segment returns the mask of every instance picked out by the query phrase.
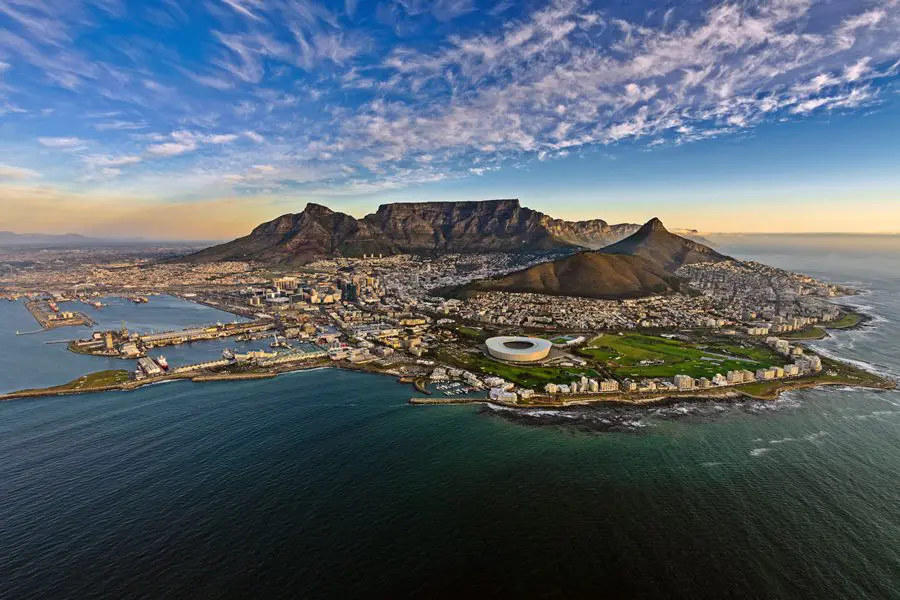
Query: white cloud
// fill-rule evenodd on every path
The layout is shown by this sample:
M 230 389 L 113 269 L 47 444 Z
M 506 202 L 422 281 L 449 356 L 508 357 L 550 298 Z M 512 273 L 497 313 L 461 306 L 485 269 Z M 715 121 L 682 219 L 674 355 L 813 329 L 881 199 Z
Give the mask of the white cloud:
M 140 156 L 132 155 L 113 156 L 103 155 L 88 155 L 83 157 L 84 162 L 90 166 L 97 167 L 118 167 L 137 164 L 143 160 Z
M 203 141 L 207 143 L 216 144 L 226 144 L 230 143 L 238 138 L 238 136 L 233 134 L 213 134 L 205 137 Z
M 195 151 L 202 144 L 224 145 L 229 144 L 240 137 L 236 134 L 205 134 L 187 130 L 178 130 L 171 132 L 168 136 L 152 135 L 149 139 L 163 143 L 152 144 L 147 147 L 147 152 L 157 156 L 175 156 Z
M 175 156 L 194 151 L 197 147 L 196 143 L 192 142 L 170 142 L 151 145 L 147 147 L 147 151 L 151 154 L 158 156 Z
M 120 120 L 116 120 L 107 122 L 98 123 L 93 126 L 97 131 L 138 130 L 147 128 L 149 126 L 144 122 L 139 122 Z
M 243 132 L 243 135 L 252 141 L 259 144 L 265 142 L 265 137 L 253 131 L 248 130 Z
M 129 182 L 164 166 L 126 170 L 143 158 L 187 155 L 197 181 L 255 186 L 315 182 L 360 193 L 485 172 L 530 158 L 552 159 L 591 145 L 629 144 L 665 147 L 748 131 L 764 122 L 851 110 L 878 103 L 888 75 L 900 66 L 900 2 L 894 0 L 849 1 L 803 0 L 729 0 L 681 5 L 624 19 L 615 6 L 601 9 L 599 0 L 538 0 L 524 4 L 500 0 L 455 31 L 445 23 L 473 11 L 473 0 L 380 0 L 382 23 L 362 16 L 355 1 L 275 0 L 206 0 L 196 10 L 207 11 L 213 25 L 190 56 L 182 56 L 177 45 L 131 36 L 114 47 L 124 60 L 108 65 L 91 48 L 73 43 L 83 31 L 102 33 L 89 0 L 0 0 L 0 11 L 15 26 L 0 30 L 0 69 L 34 67 L 34 80 L 71 90 L 56 107 L 11 102 L 1 85 L 0 114 L 9 114 L 19 104 L 50 118 L 42 109 L 58 109 L 53 118 L 85 119 L 84 126 L 101 132 L 106 154 L 91 154 L 101 139 L 57 138 L 39 138 L 45 147 L 73 151 L 60 157 L 98 177 L 129 175 Z M 387 44 L 383 25 L 403 35 L 432 27 L 435 38 Z M 46 103 L 38 85 L 22 80 L 29 102 Z M 171 69 L 155 70 L 157 63 L 174 65 Z M 47 93 L 47 105 L 61 96 Z M 192 18 L 180 10 L 181 23 Z
M 697 19 L 680 20 L 678 9 L 639 24 L 615 19 L 616 36 L 587 0 L 554 0 L 522 21 L 509 22 L 499 32 L 450 37 L 440 50 L 395 49 L 382 64 L 392 75 L 378 84 L 386 92 L 341 122 L 341 133 L 316 149 L 338 156 L 349 151 L 360 155 L 359 162 L 378 176 L 422 155 L 442 155 L 445 167 L 453 169 L 460 155 L 481 155 L 501 160 L 525 153 L 544 157 L 559 156 L 563 150 L 581 146 L 670 137 L 680 144 L 741 131 L 786 112 L 802 115 L 824 107 L 828 110 L 852 108 L 876 101 L 878 89 L 870 83 L 887 72 L 874 66 L 900 56 L 900 45 L 887 43 L 900 27 L 900 1 L 882 0 L 880 8 L 858 13 L 862 7 L 842 4 L 828 20 L 816 22 L 816 32 L 809 31 L 815 3 L 805 0 L 714 4 Z M 366 89 L 370 83 L 351 70 L 342 82 L 349 89 Z M 848 50 L 847 36 L 853 35 L 852 50 Z
M 53 148 L 73 148 L 81 146 L 83 143 L 81 139 L 74 137 L 39 137 L 38 142 L 42 145 Z

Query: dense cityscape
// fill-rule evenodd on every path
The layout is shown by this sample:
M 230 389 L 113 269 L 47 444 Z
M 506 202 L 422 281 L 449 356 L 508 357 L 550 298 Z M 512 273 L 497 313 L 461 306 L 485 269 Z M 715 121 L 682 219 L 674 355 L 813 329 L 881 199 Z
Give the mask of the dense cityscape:
M 843 327 L 858 324 L 860 316 L 842 310 L 832 299 L 855 291 L 753 262 L 729 261 L 683 265 L 677 274 L 689 284 L 681 293 L 617 300 L 488 291 L 462 300 L 440 293 L 472 280 L 494 277 L 552 259 L 554 255 L 493 253 L 417 256 L 409 254 L 320 259 L 299 268 L 285 268 L 230 261 L 193 265 L 148 255 L 109 256 L 107 249 L 92 259 L 79 252 L 73 260 L 60 253 L 7 260 L 2 267 L 0 290 L 7 299 L 25 298 L 42 328 L 92 324 L 89 317 L 71 306 L 85 305 L 100 308 L 104 297 L 119 296 L 141 304 L 157 294 L 168 294 L 228 311 L 243 320 L 167 332 L 129 332 L 126 326 L 69 342 L 72 352 L 135 359 L 131 384 L 173 377 L 208 377 L 240 379 L 329 364 L 393 375 L 427 393 L 441 392 L 435 403 L 457 395 L 468 400 L 480 397 L 507 403 L 573 402 L 613 394 L 618 397 L 703 392 L 778 380 L 800 379 L 824 372 L 822 359 L 793 342 L 832 324 Z M 621 357 L 595 355 L 615 333 L 651 336 L 662 343 L 680 339 L 686 351 L 706 353 L 704 367 L 723 366 L 716 372 L 703 368 L 657 376 L 665 356 L 628 365 L 616 363 Z M 147 356 L 150 348 L 228 338 L 264 342 L 261 348 L 243 352 L 226 351 L 220 359 L 174 366 Z M 491 356 L 484 343 L 490 335 L 513 333 L 551 339 L 553 350 L 532 365 L 517 364 Z M 726 347 L 723 340 L 730 340 L 730 351 L 714 352 L 708 348 Z M 531 377 L 530 367 L 541 368 L 542 378 Z

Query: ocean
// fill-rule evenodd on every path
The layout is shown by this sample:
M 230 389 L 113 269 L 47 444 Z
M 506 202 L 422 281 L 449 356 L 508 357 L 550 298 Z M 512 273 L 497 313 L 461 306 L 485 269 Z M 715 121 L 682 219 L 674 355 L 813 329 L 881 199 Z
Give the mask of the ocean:
M 130 392 L 0 402 L 0 598 L 423 598 L 473 596 L 532 598 L 900 598 L 900 393 L 839 388 L 794 392 L 775 402 L 687 403 L 648 409 L 603 408 L 515 413 L 490 407 L 407 405 L 411 389 L 379 376 L 323 368 L 259 382 L 167 383 Z M 845 299 L 875 317 L 868 326 L 815 343 L 821 349 L 893 376 L 900 376 L 900 253 L 753 244 L 751 239 L 722 248 L 732 254 L 867 288 L 867 294 Z M 38 339 L 68 336 L 62 331 L 15 337 L 35 324 L 21 305 L 0 303 L 0 390 L 61 382 L 106 361 L 71 355 Z M 182 301 L 155 298 L 145 307 L 120 307 L 127 317 L 152 329 L 179 325 Z M 134 316 L 156 302 L 171 304 L 149 319 Z M 202 311 L 184 319 L 206 322 L 228 318 Z

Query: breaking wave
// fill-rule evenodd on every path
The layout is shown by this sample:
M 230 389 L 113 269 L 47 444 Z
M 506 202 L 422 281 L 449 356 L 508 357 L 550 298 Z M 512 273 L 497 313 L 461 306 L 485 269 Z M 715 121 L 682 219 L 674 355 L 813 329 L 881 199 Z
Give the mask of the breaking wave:
M 762 414 L 777 411 L 794 409 L 802 405 L 801 396 L 786 394 L 774 401 L 745 400 L 725 401 L 683 401 L 648 407 L 614 406 L 578 406 L 555 408 L 512 408 L 489 403 L 482 406 L 481 412 L 514 422 L 532 425 L 562 426 L 600 432 L 637 431 L 663 423 L 676 421 L 698 423 L 711 423 L 745 414 Z

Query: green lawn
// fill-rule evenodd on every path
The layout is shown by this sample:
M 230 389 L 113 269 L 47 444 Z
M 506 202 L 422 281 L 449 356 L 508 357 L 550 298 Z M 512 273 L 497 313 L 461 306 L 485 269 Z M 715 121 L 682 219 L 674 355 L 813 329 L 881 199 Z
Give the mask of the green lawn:
M 833 322 L 825 324 L 825 327 L 831 329 L 840 329 L 854 327 L 858 325 L 862 319 L 862 316 L 856 313 L 848 313 L 839 319 Z
M 470 338 L 478 340 L 485 339 L 487 335 L 484 330 L 468 326 L 461 325 L 456 327 L 456 331 L 459 335 Z
M 89 374 L 84 376 L 60 387 L 67 389 L 89 389 L 117 385 L 128 382 L 130 378 L 130 372 L 123 370 L 110 370 Z
M 128 382 L 130 379 L 130 373 L 125 370 L 107 370 L 86 375 L 65 384 L 48 388 L 42 391 L 56 392 L 77 391 L 84 391 L 118 385 Z M 35 390 L 24 390 L 30 392 Z
M 797 331 L 787 332 L 779 334 L 779 337 L 786 340 L 815 340 L 824 339 L 828 335 L 826 331 L 820 327 L 812 326 Z
M 716 374 L 738 369 L 754 370 L 758 368 L 783 364 L 785 360 L 766 347 L 753 345 L 743 346 L 733 343 L 692 344 L 684 341 L 637 333 L 605 334 L 593 339 L 586 347 L 581 349 L 579 353 L 604 365 L 617 376 L 637 378 L 648 377 L 670 377 L 680 373 L 695 377 L 712 377 Z M 662 364 L 640 365 L 641 361 L 657 361 Z

